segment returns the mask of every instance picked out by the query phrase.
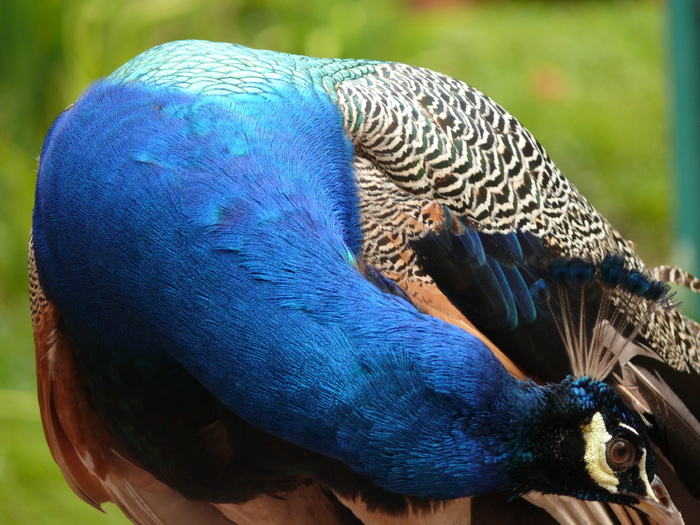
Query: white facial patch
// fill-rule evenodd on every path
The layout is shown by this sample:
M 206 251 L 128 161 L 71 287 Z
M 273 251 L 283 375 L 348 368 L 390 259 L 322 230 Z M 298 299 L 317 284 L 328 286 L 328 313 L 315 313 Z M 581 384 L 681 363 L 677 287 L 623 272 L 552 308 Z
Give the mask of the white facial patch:
M 657 503 L 660 503 L 649 481 L 646 471 L 646 463 L 647 453 L 645 449 L 643 453 L 638 466 L 641 478 L 645 486 L 647 493 L 648 497 Z
M 587 471 L 593 480 L 600 486 L 612 493 L 616 493 L 619 482 L 614 472 L 607 463 L 606 456 L 607 444 L 612 438 L 606 428 L 602 414 L 598 411 L 592 418 L 590 423 L 581 427 L 583 436 L 585 441 L 585 453 L 584 458 Z
M 623 423 L 619 423 L 619 426 L 624 428 L 628 430 L 637 436 L 639 436 L 639 433 L 632 427 Z

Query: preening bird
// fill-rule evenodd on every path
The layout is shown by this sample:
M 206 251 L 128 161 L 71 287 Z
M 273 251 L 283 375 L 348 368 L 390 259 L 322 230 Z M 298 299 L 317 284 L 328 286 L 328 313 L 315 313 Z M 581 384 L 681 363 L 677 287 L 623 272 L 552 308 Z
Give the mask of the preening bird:
M 183 41 L 152 48 L 90 87 L 51 127 L 41 153 L 30 247 L 30 278 L 40 404 L 48 445 L 72 489 L 91 505 L 113 500 L 136 523 L 338 524 L 419 523 L 546 523 L 545 511 L 560 523 L 643 523 L 644 512 L 659 523 L 683 523 L 672 497 L 691 522 L 700 497 L 700 367 L 698 325 L 680 314 L 661 278 L 698 283 L 678 269 L 661 269 L 652 277 L 630 246 L 564 178 L 527 129 L 489 98 L 458 80 L 424 69 L 395 63 L 307 58 L 219 43 Z

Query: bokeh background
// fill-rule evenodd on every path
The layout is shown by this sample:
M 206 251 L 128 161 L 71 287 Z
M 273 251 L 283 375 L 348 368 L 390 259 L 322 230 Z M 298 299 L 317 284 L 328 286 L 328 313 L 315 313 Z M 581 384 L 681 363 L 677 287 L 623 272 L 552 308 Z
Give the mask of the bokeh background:
M 26 246 L 30 224 L 37 160 L 43 136 L 54 118 L 93 80 L 106 75 L 134 55 L 163 41 L 191 38 L 236 42 L 249 46 L 317 56 L 367 58 L 405 62 L 450 74 L 479 88 L 519 118 L 545 146 L 559 167 L 624 236 L 633 240 L 649 266 L 672 261 L 675 199 L 674 179 L 670 155 L 668 19 L 664 2 L 651 0 L 565 1 L 306 0 L 297 2 L 285 0 L 0 0 L 0 524 L 106 524 L 127 523 L 113 506 L 106 517 L 78 500 L 66 486 L 44 443 L 34 390 L 33 353 L 26 278 Z

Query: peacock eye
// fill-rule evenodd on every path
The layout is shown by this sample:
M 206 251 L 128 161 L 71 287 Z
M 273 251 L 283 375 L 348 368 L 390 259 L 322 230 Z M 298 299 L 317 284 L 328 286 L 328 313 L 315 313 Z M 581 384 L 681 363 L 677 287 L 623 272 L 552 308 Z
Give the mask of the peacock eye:
M 640 458 L 633 444 L 625 438 L 618 437 L 608 441 L 606 452 L 606 460 L 611 469 L 615 471 L 623 471 L 637 464 Z

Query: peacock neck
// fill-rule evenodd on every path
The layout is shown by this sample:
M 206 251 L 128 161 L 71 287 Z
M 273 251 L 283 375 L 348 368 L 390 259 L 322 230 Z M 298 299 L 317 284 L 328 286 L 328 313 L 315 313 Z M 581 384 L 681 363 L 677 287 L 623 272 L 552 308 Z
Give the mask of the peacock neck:
M 519 434 L 526 434 L 542 407 L 541 388 L 512 378 L 481 341 L 458 328 L 421 313 L 402 298 L 381 292 L 358 271 L 354 259 L 361 242 L 350 145 L 338 123 L 339 113 L 312 93 L 292 90 L 261 101 L 244 96 L 197 98 L 190 93 L 109 82 L 99 84 L 56 122 L 47 140 L 34 218 L 37 265 L 48 296 L 57 302 L 78 342 L 101 360 L 125 362 L 157 371 L 162 362 L 173 359 L 228 408 L 253 425 L 300 446 L 332 456 L 385 490 L 425 498 L 449 499 L 475 493 L 518 488 L 511 472 L 531 452 L 521 447 L 508 451 Z M 53 157 L 49 153 L 54 147 L 72 153 Z M 75 147 L 81 144 L 109 144 L 104 148 Z M 129 134 L 115 127 L 117 122 L 129 125 Z

